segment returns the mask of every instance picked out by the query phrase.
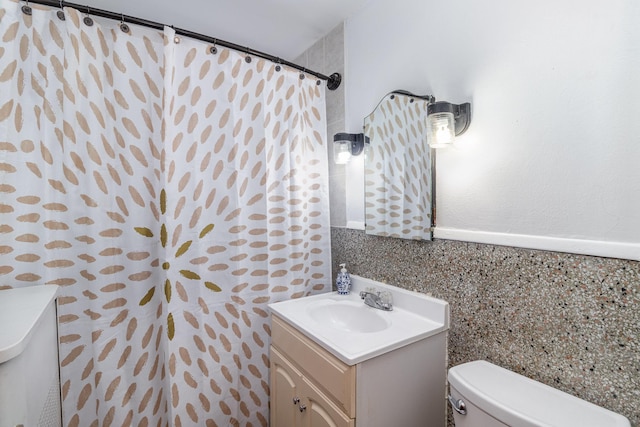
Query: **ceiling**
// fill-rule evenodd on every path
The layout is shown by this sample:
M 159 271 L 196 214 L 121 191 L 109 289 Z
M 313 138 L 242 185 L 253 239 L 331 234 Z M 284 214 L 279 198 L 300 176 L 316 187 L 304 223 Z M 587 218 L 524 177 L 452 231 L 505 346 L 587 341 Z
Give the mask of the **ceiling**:
M 70 0 L 74 3 L 153 21 L 217 38 L 292 61 L 341 22 L 361 8 L 369 0 L 173 0 Z

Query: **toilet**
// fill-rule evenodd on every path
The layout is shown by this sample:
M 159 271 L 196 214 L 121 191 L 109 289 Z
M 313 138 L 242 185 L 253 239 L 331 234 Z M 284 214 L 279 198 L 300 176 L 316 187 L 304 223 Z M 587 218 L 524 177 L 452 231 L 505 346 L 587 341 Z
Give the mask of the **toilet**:
M 623 416 L 503 368 L 482 360 L 478 360 L 453 367 L 448 372 L 450 390 L 449 401 L 453 409 L 454 423 L 456 427 L 501 427 L 505 426 L 526 427 L 630 427 L 630 422 Z

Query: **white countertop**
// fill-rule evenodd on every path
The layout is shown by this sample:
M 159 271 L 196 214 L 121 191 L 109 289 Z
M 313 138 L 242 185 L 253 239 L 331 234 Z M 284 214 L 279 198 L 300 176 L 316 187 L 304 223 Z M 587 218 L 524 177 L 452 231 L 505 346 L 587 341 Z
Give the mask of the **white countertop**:
M 405 290 L 351 274 L 352 282 L 352 290 L 350 295 L 339 295 L 335 292 L 327 293 L 270 304 L 269 307 L 272 312 L 294 326 L 311 339 L 348 365 L 353 365 L 439 333 L 449 329 L 449 307 L 447 302 L 423 294 Z M 344 302 L 365 305 L 359 296 L 359 292 L 369 287 L 389 291 L 393 294 L 394 306 L 393 311 L 387 312 L 369 307 L 385 319 L 390 326 L 376 332 L 361 332 L 336 329 L 326 322 L 322 323 L 309 316 L 309 310 L 319 305 Z
M 13 289 L 0 290 L 0 363 L 5 362 L 21 354 L 28 344 L 32 333 L 38 325 L 43 314 L 50 303 L 55 300 L 59 287 L 55 285 L 37 285 Z

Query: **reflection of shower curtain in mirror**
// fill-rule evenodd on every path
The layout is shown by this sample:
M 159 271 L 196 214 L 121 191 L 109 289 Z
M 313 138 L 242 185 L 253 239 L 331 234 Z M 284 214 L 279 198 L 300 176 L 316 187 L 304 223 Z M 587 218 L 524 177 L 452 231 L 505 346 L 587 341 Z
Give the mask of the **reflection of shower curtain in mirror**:
M 65 7 L 65 21 L 54 10 L 33 4 L 33 16 L 22 14 L 20 2 L 0 0 L 0 287 L 20 287 L 43 283 L 60 285 L 59 325 L 64 424 L 70 426 L 193 426 L 268 425 L 269 321 L 267 303 L 329 289 L 330 273 L 324 86 L 289 70 L 276 71 L 275 64 L 219 47 L 216 54 L 203 42 L 134 26 L 125 34 L 116 22 L 97 20 L 89 27 L 79 11 Z
M 365 119 L 365 133 L 370 139 L 370 147 L 367 153 L 365 169 L 365 207 L 366 233 L 377 235 L 419 240 L 431 240 L 432 166 L 431 155 L 426 136 L 427 101 L 401 94 L 388 94 L 380 103 L 372 114 Z

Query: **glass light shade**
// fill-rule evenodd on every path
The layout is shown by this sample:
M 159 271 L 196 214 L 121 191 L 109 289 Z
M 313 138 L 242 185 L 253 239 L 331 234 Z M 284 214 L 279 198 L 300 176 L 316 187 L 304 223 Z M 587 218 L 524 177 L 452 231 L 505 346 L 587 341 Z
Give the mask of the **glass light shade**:
M 350 141 L 337 141 L 333 143 L 334 161 L 337 164 L 345 164 L 349 162 L 351 158 L 350 145 Z
M 364 156 L 365 162 L 366 162 L 372 159 L 372 155 L 373 155 L 372 151 L 373 151 L 372 147 L 371 147 L 369 142 L 369 138 L 367 136 L 367 142 L 365 143 L 364 150 Z
M 449 146 L 454 142 L 455 136 L 455 122 L 453 113 L 445 112 L 441 112 L 439 113 L 433 113 L 428 116 L 428 139 L 430 147 L 435 148 L 440 148 Z

